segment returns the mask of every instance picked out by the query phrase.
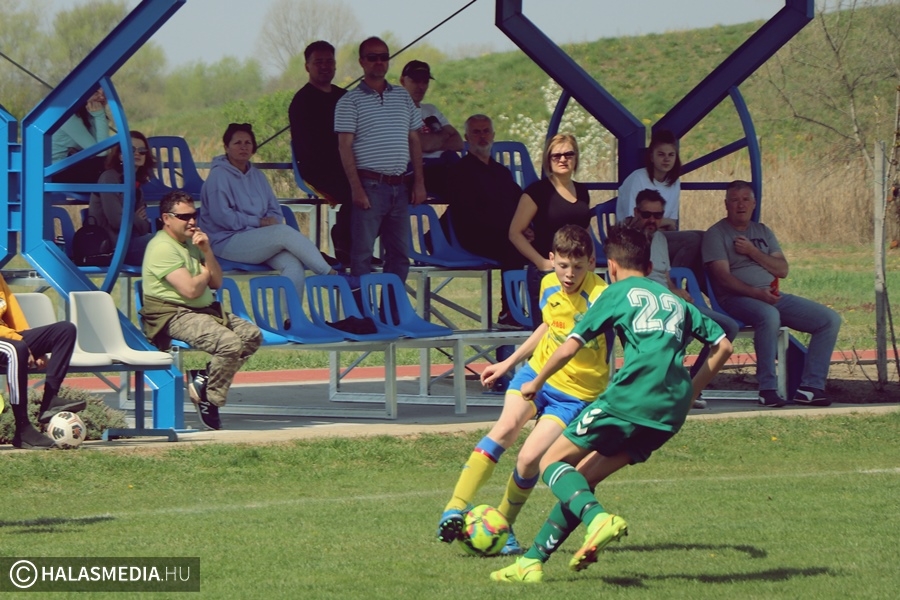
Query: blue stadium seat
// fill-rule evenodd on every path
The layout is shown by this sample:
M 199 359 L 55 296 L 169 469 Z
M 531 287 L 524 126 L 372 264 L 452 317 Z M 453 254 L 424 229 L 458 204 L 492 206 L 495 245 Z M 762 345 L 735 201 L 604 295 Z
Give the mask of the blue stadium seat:
M 142 190 L 147 201 L 158 201 L 167 193 L 175 190 L 179 190 L 189 193 L 195 200 L 199 199 L 203 181 L 197 169 L 187 142 L 182 137 L 172 136 L 153 136 L 148 139 L 149 147 L 156 162 L 154 177 L 148 182 L 142 185 Z
M 304 312 L 301 300 L 291 280 L 281 275 L 254 276 L 249 281 L 254 322 L 262 329 L 279 335 L 293 342 L 304 344 L 331 343 L 344 341 L 343 332 L 315 325 Z
M 363 341 L 394 340 L 399 337 L 396 331 L 388 327 L 379 321 L 374 321 L 376 332 L 363 334 L 350 332 L 335 328 L 331 324 L 353 317 L 359 319 L 363 318 L 354 295 L 346 278 L 339 275 L 315 275 L 306 279 L 306 288 L 311 319 L 316 326 L 341 334 L 348 340 Z
M 395 273 L 369 273 L 360 278 L 363 314 L 384 327 L 393 330 L 397 335 L 412 338 L 432 337 L 449 335 L 454 332 L 449 328 L 429 322 L 416 313 L 409 300 L 404 284 Z M 396 320 L 390 316 L 396 312 Z M 390 307 L 387 311 L 381 307 Z
M 507 300 L 510 313 L 517 323 L 526 328 L 531 328 L 533 325 L 531 316 L 532 312 L 530 298 L 527 285 L 527 273 L 525 269 L 504 271 L 502 275 L 504 289 L 506 293 Z

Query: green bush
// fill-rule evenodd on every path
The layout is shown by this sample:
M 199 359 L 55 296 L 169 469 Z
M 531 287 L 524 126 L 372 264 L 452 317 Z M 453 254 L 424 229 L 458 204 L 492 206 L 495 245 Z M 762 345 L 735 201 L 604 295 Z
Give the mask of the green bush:
M 124 428 L 126 424 L 123 412 L 108 407 L 103 401 L 101 397 L 84 390 L 64 386 L 60 391 L 59 396 L 68 399 L 84 399 L 87 403 L 87 407 L 78 414 L 85 424 L 87 431 L 86 440 L 92 440 L 101 439 L 103 430 L 110 428 Z M 6 444 L 11 443 L 15 430 L 15 422 L 11 407 L 7 407 L 0 416 L 0 444 Z M 33 423 L 37 425 L 37 418 L 43 391 L 30 388 L 28 397 L 29 401 L 29 415 Z

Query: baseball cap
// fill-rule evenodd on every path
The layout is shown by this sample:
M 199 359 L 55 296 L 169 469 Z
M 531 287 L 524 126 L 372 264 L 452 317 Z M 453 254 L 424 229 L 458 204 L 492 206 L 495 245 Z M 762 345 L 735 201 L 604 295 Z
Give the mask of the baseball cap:
M 417 60 L 412 60 L 404 66 L 401 76 L 408 77 L 415 79 L 421 79 L 425 78 L 434 80 L 430 72 L 430 66 L 425 62 Z

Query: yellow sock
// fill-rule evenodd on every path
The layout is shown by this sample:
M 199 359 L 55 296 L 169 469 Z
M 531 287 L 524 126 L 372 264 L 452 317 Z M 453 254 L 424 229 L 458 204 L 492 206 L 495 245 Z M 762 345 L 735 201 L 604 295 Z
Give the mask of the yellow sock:
M 536 484 L 537 477 L 530 480 L 523 480 L 517 477 L 515 469 L 511 474 L 508 480 L 505 492 L 498 509 L 507 519 L 510 524 L 514 523 L 523 506 L 528 499 Z
M 496 463 L 483 453 L 474 450 L 464 466 L 454 490 L 452 497 L 444 511 L 454 509 L 463 511 L 473 500 L 478 490 L 492 475 Z

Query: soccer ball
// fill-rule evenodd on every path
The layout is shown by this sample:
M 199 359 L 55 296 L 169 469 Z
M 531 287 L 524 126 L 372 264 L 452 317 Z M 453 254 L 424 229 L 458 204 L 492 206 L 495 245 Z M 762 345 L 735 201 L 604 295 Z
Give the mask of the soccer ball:
M 47 426 L 46 435 L 52 439 L 58 447 L 68 449 L 76 448 L 81 445 L 87 433 L 86 428 L 82 420 L 77 414 L 67 411 L 63 411 L 53 416 Z
M 465 517 L 465 525 L 461 542 L 464 549 L 470 554 L 481 557 L 498 555 L 506 543 L 510 532 L 510 526 L 505 516 L 497 509 L 488 505 L 479 505 L 468 512 Z

